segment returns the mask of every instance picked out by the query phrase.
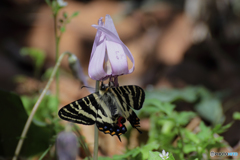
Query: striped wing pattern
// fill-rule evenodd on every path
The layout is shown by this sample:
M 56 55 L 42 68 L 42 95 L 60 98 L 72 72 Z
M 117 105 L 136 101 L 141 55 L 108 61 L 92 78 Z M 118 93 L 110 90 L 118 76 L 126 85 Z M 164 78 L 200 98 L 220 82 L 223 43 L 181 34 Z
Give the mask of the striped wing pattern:
M 95 123 L 95 121 L 97 113 L 97 109 L 98 103 L 97 105 L 96 100 L 94 94 L 90 94 L 90 95 L 78 100 L 71 103 L 65 106 L 59 110 L 58 114 L 61 119 L 72 122 L 87 125 L 91 125 Z
M 118 98 L 119 99 L 124 103 L 136 110 L 140 110 L 142 107 L 143 103 L 145 99 L 145 94 L 144 90 L 140 87 L 130 85 L 132 86 L 123 86 L 111 88 L 110 90 L 115 93 L 115 94 Z
M 145 98 L 145 94 L 143 89 L 137 86 L 122 86 L 116 87 L 108 88 L 102 92 L 93 93 L 83 98 L 73 102 L 65 106 L 59 110 L 58 114 L 61 119 L 72 122 L 87 125 L 97 124 L 98 129 L 106 134 L 117 135 L 121 142 L 120 135 L 125 133 L 127 130 L 124 124 L 127 119 L 134 128 L 139 127 L 140 120 L 137 116 L 132 109 L 136 109 L 137 110 L 141 109 Z

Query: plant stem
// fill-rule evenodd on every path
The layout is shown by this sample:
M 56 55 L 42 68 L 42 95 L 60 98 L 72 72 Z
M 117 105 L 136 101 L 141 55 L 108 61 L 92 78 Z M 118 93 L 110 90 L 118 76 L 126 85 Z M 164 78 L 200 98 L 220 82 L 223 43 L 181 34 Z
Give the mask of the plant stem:
M 77 125 L 73 123 L 73 126 L 76 132 L 78 137 L 79 137 L 80 144 L 81 144 L 86 154 L 87 154 L 88 160 L 90 160 L 90 159 L 92 156 L 87 146 L 87 145 L 84 140 L 82 135 L 80 134 L 79 129 Z
M 179 136 L 182 144 L 181 148 L 182 154 L 180 154 L 182 160 L 183 158 L 184 160 L 184 144 L 182 135 L 180 130 L 180 126 L 178 125 L 177 127 Z
M 59 58 L 56 64 L 55 65 L 51 75 L 48 81 L 48 82 L 40 96 L 34 106 L 30 114 L 24 127 L 23 131 L 21 135 L 21 137 L 16 148 L 14 158 L 13 156 L 13 160 L 17 160 L 17 158 L 19 154 L 25 138 L 32 121 L 34 115 L 38 108 L 38 106 L 39 106 L 47 91 L 50 85 L 53 80 L 58 68 L 59 67 L 61 62 L 63 58 L 66 54 L 71 55 L 71 53 L 69 52 L 64 52 Z
M 98 129 L 96 124 L 93 126 L 95 126 L 94 129 L 94 147 L 93 160 L 97 160 L 98 158 Z M 100 91 L 99 90 L 99 81 L 96 81 L 96 92 Z
M 60 37 L 58 36 L 57 27 L 57 14 L 59 13 L 55 13 L 53 14 L 54 20 L 54 28 L 55 44 L 55 60 L 56 64 L 59 56 L 59 47 Z M 59 97 L 59 72 L 57 69 L 56 76 L 56 95 L 58 99 Z

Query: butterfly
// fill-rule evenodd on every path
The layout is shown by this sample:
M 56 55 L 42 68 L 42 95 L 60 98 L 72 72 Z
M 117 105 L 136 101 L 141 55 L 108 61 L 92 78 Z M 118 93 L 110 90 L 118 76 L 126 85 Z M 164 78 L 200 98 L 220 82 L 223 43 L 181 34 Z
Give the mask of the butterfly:
M 136 127 L 140 127 L 140 120 L 136 114 L 133 110 L 139 110 L 142 108 L 145 98 L 145 92 L 141 87 L 133 85 L 115 87 L 113 86 L 107 86 L 102 83 L 100 87 L 99 91 L 89 95 L 81 99 L 75 101 L 65 106 L 59 110 L 58 114 L 61 119 L 72 122 L 87 125 L 92 125 L 96 123 L 99 130 L 106 134 L 110 134 L 112 136 L 116 135 L 121 142 L 120 134 L 121 135 L 127 132 L 127 127 L 123 124 L 128 120 L 133 128 L 136 128 L 141 134 L 141 131 Z

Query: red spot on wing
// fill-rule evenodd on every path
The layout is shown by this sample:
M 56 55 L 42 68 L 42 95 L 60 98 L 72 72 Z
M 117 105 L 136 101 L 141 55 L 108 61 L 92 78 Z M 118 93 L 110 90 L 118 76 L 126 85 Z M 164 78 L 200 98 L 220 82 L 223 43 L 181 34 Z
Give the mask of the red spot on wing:
M 117 125 L 120 127 L 124 126 L 123 125 L 121 122 L 121 120 L 124 118 L 120 116 L 118 119 L 118 121 Z

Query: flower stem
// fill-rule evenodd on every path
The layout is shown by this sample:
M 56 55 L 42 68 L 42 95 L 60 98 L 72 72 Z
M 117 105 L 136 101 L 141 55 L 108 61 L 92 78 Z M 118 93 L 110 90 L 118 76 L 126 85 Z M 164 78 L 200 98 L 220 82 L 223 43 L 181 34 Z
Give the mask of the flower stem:
M 95 126 L 94 129 L 94 147 L 93 160 L 97 160 L 98 158 L 98 129 L 96 124 L 93 126 Z M 96 92 L 100 91 L 99 90 L 99 81 L 96 81 Z
M 55 44 L 55 61 L 57 64 L 57 62 L 59 55 L 59 47 L 60 37 L 58 36 L 57 27 L 57 16 L 58 12 L 53 14 L 54 20 L 54 28 Z M 56 76 L 56 95 L 58 99 L 59 97 L 59 72 L 57 69 Z
M 178 124 L 177 128 L 180 139 L 182 144 L 181 149 L 181 154 L 180 155 L 181 159 L 184 159 L 184 143 L 182 135 L 180 130 L 180 126 Z
M 23 132 L 22 131 L 21 137 L 16 148 L 14 158 L 13 156 L 13 160 L 17 160 L 17 158 L 19 154 L 23 144 L 25 138 L 32 121 L 34 115 L 38 108 L 38 106 L 39 106 L 47 91 L 50 85 L 53 80 L 58 68 L 59 68 L 61 62 L 63 58 L 66 54 L 71 55 L 71 53 L 69 52 L 64 52 L 59 58 L 56 64 L 55 65 L 51 75 L 48 81 L 48 82 L 40 96 L 34 106 L 30 114 L 24 127 Z

